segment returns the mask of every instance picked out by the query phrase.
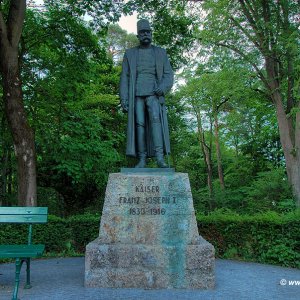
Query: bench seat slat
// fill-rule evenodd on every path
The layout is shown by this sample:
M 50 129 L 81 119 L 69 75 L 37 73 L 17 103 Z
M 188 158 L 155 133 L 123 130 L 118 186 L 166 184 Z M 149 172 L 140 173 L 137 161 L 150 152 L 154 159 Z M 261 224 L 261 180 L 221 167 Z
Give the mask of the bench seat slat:
M 1 215 L 0 213 L 0 223 L 46 223 L 47 221 L 47 215 L 15 215 Z
M 0 245 L 0 257 L 3 258 L 25 258 L 29 257 L 32 258 L 41 257 L 44 251 L 45 247 L 46 246 L 41 244 L 31 245 L 27 245 L 23 244 L 25 245 Z

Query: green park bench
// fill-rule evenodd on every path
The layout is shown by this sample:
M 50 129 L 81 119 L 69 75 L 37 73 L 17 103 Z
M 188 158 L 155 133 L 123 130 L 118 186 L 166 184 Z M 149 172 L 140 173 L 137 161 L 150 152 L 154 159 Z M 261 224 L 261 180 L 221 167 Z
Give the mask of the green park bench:
M 48 207 L 0 207 L 0 223 L 9 223 L 28 224 L 28 240 L 27 244 L 4 245 L 0 245 L 0 258 L 14 258 L 16 267 L 15 276 L 15 285 L 12 300 L 17 300 L 17 297 L 20 279 L 20 274 L 21 268 L 23 263 L 26 262 L 27 267 L 26 272 L 26 283 L 24 288 L 31 288 L 30 279 L 30 262 L 31 258 L 36 258 L 41 257 L 45 249 L 45 245 L 39 244 L 32 244 L 32 224 L 37 223 L 46 223 L 48 215 Z

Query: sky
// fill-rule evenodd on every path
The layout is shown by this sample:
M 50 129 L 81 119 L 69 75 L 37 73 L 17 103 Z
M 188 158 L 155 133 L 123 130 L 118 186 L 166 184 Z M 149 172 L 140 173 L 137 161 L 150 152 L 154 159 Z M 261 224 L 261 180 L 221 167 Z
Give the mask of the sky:
M 128 33 L 132 33 L 136 34 L 137 33 L 136 30 L 137 17 L 137 13 L 136 12 L 132 14 L 134 15 L 128 16 L 122 16 L 118 23 L 122 29 L 125 29 Z

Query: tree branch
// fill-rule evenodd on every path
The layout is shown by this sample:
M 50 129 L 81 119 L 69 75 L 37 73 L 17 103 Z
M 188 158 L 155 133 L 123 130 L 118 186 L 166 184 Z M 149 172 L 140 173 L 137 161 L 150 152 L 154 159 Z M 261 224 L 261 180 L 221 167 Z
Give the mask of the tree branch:
M 259 77 L 264 83 L 269 90 L 270 88 L 270 87 L 266 78 L 256 64 L 255 64 L 249 60 L 249 58 L 238 48 L 232 45 L 230 45 L 222 43 L 218 43 L 215 45 L 227 48 L 235 52 L 243 58 L 249 63 L 251 64 L 256 71 Z
M 246 1 L 243 0 L 239 0 L 239 2 L 241 5 L 242 10 L 244 14 L 248 20 L 250 24 L 257 34 L 258 32 L 259 34 L 259 29 L 257 25 L 257 24 L 247 8 L 246 5 Z
M 273 38 L 272 35 L 272 31 L 270 28 L 270 9 L 268 4 L 268 0 L 262 0 L 263 16 L 264 21 L 265 25 L 264 31 L 265 41 L 266 41 L 265 43 L 268 50 L 270 53 L 272 50 L 272 42 Z
M 51 33 L 47 32 L 49 33 L 42 34 L 44 35 L 39 36 L 39 39 L 37 41 L 36 38 L 28 39 L 26 40 L 26 44 L 27 46 L 25 50 L 27 51 L 29 50 L 38 44 L 41 44 L 41 41 L 44 41 L 44 38 L 51 37 Z M 43 30 L 47 30 L 48 27 L 47 27 Z
M 286 46 L 286 51 L 285 58 L 286 56 L 287 65 L 286 74 L 288 83 L 287 92 L 287 112 L 288 114 L 295 105 L 294 96 L 293 98 L 294 80 L 294 58 L 292 53 L 292 49 L 291 45 Z M 286 3 L 282 1 L 281 2 L 277 4 L 280 5 L 282 9 L 283 18 L 282 23 L 283 30 L 286 36 L 291 36 L 292 32 L 289 21 L 289 10 L 288 3 Z
M 13 47 L 17 47 L 18 44 L 22 33 L 23 25 L 25 17 L 26 5 L 26 0 L 11 0 L 11 1 L 8 18 L 8 38 L 10 42 Z
M 250 25 L 253 29 L 258 39 L 260 46 L 260 47 L 263 51 L 264 47 L 264 37 L 261 32 L 261 31 L 258 26 L 257 21 L 255 21 L 255 20 L 249 11 L 246 6 L 246 4 L 244 0 L 239 0 L 239 2 L 241 6 L 242 10 Z
M 251 3 L 247 0 L 243 1 L 245 2 L 245 6 L 246 4 L 248 8 L 251 13 L 254 17 L 253 19 L 255 20 L 255 17 L 257 17 L 255 9 L 251 6 Z
M 227 100 L 228 102 L 230 98 L 229 97 L 224 99 L 216 106 L 216 112 L 218 112 L 221 106 L 227 102 Z
M 232 17 L 230 17 L 230 21 L 231 19 L 237 28 L 238 27 L 246 36 L 258 49 L 258 50 L 264 55 L 263 49 L 259 43 L 248 33 L 250 32 L 247 32 L 245 28 L 241 26 L 241 25 L 237 20 Z

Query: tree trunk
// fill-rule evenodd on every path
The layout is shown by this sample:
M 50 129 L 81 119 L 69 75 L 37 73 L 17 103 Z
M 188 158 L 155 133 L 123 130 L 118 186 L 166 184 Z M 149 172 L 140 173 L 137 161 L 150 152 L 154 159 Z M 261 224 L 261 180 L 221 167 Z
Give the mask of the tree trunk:
M 277 117 L 279 129 L 280 139 L 284 154 L 288 179 L 292 187 L 293 193 L 297 201 L 297 206 L 300 206 L 300 140 L 300 113 L 296 111 L 296 123 L 295 130 L 290 126 L 291 120 L 287 116 L 284 108 L 282 96 L 280 92 L 279 84 L 275 78 L 274 67 L 275 61 L 269 58 L 266 58 L 266 68 L 269 81 L 269 87 L 271 91 L 271 96 L 275 106 L 276 110 Z
M 5 200 L 7 188 L 7 178 L 8 160 L 8 153 L 6 149 L 4 147 L 3 150 L 3 154 L 1 160 L 1 166 L 2 164 L 1 171 L 1 187 L 0 202 L 0 206 L 3 206 Z
M 196 112 L 198 134 L 198 137 L 199 141 L 201 150 L 202 150 L 204 158 L 204 162 L 206 166 L 207 170 L 207 181 L 209 193 L 209 199 L 210 197 L 209 205 L 211 210 L 215 207 L 213 191 L 213 172 L 211 156 L 211 148 L 207 145 L 205 140 L 203 128 L 202 127 L 201 116 Z
M 23 103 L 23 98 L 20 78 L 17 61 L 18 61 L 18 57 L 16 51 L 12 51 L 8 56 L 6 61 L 2 63 L 3 69 L 2 75 L 3 79 L 3 86 L 5 105 L 5 110 L 10 130 L 12 134 L 17 160 L 18 180 L 18 205 L 23 206 L 36 206 L 36 157 L 33 132 L 28 123 Z
M 221 189 L 224 190 L 225 188 L 224 176 L 223 172 L 222 163 L 220 146 L 219 141 L 219 128 L 218 119 L 217 115 L 215 115 L 214 120 L 214 127 L 215 139 L 216 153 L 217 157 L 218 173 L 220 184 Z
M 13 176 L 12 159 L 12 149 L 9 149 L 8 152 L 8 162 L 7 179 L 7 198 L 11 198 L 10 196 L 12 195 L 13 187 Z
M 33 132 L 28 123 L 26 113 L 24 107 L 22 90 L 20 77 L 18 48 L 25 15 L 26 4 L 26 0 L 11 0 L 7 22 L 5 22 L 2 14 L 0 11 L 0 68 L 2 77 L 5 111 L 9 126 L 12 136 L 17 159 L 18 181 L 18 205 L 23 206 L 36 206 L 36 157 Z
M 283 107 L 281 96 L 278 92 L 274 92 L 273 98 L 275 103 L 278 123 L 279 127 L 280 139 L 284 154 L 288 179 L 292 187 L 293 193 L 297 201 L 297 206 L 300 207 L 300 153 L 299 142 L 300 128 L 300 113 L 297 112 L 296 122 L 295 141 L 295 145 L 293 144 L 289 129 L 290 129 L 289 123 Z

